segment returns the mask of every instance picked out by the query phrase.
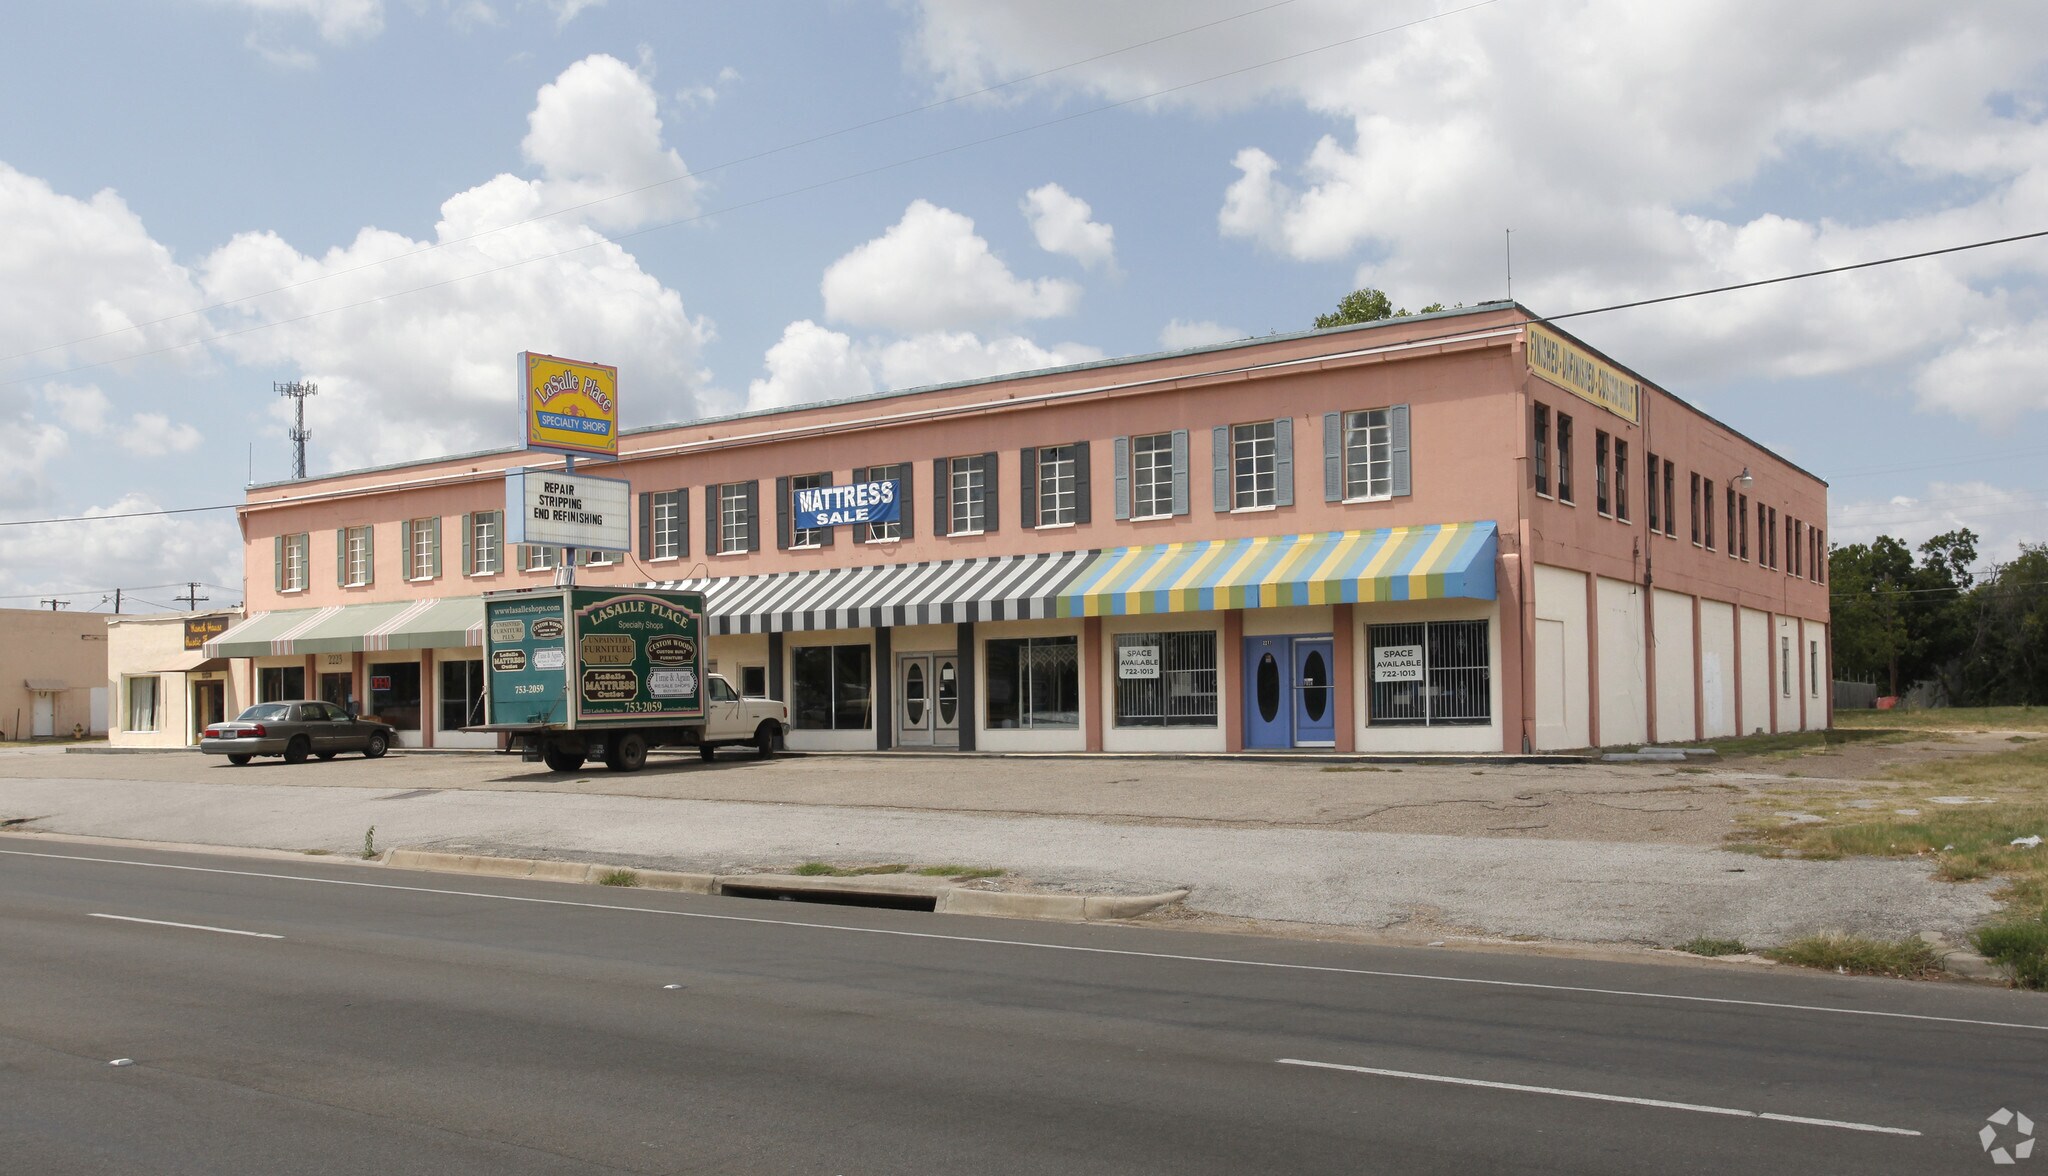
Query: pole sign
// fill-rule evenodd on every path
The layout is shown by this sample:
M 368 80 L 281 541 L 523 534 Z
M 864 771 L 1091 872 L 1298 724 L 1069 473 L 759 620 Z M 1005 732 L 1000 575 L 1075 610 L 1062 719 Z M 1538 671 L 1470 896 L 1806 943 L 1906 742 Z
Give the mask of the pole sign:
M 506 473 L 505 542 L 617 552 L 631 551 L 629 518 L 630 482 L 557 471 L 537 471 L 515 468 Z
M 616 458 L 618 450 L 617 368 L 609 366 L 522 351 L 519 357 L 522 385 L 522 426 L 526 447 L 563 453 Z
M 797 490 L 792 495 L 793 527 L 801 530 L 820 529 L 843 525 L 884 523 L 899 520 L 900 514 L 901 482 L 894 479 Z

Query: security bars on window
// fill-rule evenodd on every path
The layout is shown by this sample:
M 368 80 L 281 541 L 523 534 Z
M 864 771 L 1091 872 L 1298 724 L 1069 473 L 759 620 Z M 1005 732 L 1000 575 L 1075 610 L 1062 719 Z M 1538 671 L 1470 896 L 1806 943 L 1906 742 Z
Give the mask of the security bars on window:
M 1374 654 L 1387 647 L 1422 646 L 1425 670 L 1421 681 L 1372 682 L 1369 701 L 1369 722 L 1373 725 L 1482 725 L 1490 722 L 1490 680 L 1489 621 L 1481 620 L 1369 625 L 1369 650 Z M 1375 655 L 1369 664 L 1368 671 L 1379 661 Z
M 1157 648 L 1157 678 L 1117 678 L 1115 724 L 1120 727 L 1215 727 L 1217 723 L 1217 659 L 1216 634 L 1212 631 L 1119 634 L 1117 638 L 1118 664 L 1122 665 L 1124 649 Z

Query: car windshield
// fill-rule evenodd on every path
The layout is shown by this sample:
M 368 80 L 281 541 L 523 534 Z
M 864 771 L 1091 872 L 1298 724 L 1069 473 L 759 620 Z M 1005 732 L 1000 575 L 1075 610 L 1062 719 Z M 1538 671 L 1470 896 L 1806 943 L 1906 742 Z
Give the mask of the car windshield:
M 254 705 L 244 710 L 238 717 L 238 721 L 282 720 L 287 718 L 289 713 L 288 705 L 280 703 Z

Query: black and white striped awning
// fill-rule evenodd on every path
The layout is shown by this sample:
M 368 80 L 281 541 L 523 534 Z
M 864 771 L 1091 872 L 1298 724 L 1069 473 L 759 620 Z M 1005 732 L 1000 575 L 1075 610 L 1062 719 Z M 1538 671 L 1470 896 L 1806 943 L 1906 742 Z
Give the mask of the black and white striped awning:
M 1048 618 L 1058 616 L 1058 597 L 1096 553 L 1077 551 L 663 581 L 650 586 L 663 589 L 705 592 L 711 632 L 717 635 Z

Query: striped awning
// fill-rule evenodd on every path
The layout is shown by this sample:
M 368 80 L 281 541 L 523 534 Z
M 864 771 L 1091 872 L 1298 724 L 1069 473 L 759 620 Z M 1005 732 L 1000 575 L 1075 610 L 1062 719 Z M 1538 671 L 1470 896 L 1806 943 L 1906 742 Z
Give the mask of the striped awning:
M 471 647 L 482 646 L 483 607 L 481 597 L 457 597 L 335 606 L 318 609 L 282 610 L 255 614 L 204 645 L 207 658 Z
M 1225 609 L 1456 598 L 1495 599 L 1496 524 L 1489 521 L 1125 547 L 1099 552 L 1060 594 L 1056 616 L 1128 615 Z
M 1047 618 L 1055 616 L 1059 592 L 1096 553 L 1091 551 L 1050 553 L 669 581 L 652 585 L 663 589 L 705 592 L 711 632 L 715 635 Z

